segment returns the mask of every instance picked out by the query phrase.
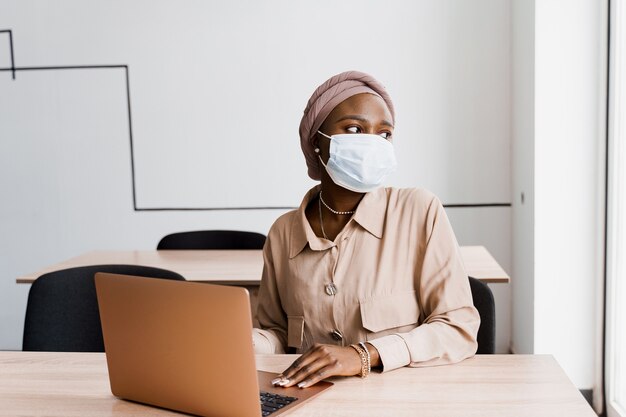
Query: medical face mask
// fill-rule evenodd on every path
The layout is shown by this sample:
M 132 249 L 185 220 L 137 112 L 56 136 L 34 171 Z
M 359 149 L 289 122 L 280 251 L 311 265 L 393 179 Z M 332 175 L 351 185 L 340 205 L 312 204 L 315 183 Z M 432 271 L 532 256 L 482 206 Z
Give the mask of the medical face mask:
M 318 157 L 332 180 L 338 185 L 352 191 L 362 193 L 369 192 L 381 186 L 389 174 L 395 171 L 397 166 L 393 145 L 387 140 L 378 135 L 368 134 L 341 134 L 329 136 L 319 131 L 317 132 L 330 139 L 330 155 L 327 165 Z

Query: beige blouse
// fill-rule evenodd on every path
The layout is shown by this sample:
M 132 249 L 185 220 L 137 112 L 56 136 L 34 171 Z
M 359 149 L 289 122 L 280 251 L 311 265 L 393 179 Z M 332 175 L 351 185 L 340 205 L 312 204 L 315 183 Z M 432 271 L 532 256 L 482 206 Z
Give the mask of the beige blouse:
M 305 210 L 309 202 L 320 191 L 318 185 L 307 193 L 299 208 L 278 218 L 269 231 L 264 250 L 264 267 L 258 299 L 257 316 L 261 329 L 255 329 L 253 336 L 256 353 L 283 353 L 288 347 L 302 353 L 316 343 L 346 346 L 361 341 L 367 341 L 377 348 L 385 371 L 408 365 L 417 367 L 453 363 L 474 355 L 477 348 L 476 337 L 480 321 L 478 313 L 473 304 L 468 280 L 457 243 L 441 202 L 430 192 L 418 189 L 381 188 L 364 196 L 352 218 L 333 242 L 316 236 L 306 218 Z

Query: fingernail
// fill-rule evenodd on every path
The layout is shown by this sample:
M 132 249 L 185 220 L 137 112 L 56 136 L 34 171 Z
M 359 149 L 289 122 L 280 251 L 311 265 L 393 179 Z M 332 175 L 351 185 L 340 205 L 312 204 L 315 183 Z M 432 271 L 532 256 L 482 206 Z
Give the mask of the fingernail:
M 304 382 L 299 382 L 301 383 L 297 384 L 298 388 L 304 388 L 306 385 L 306 381 L 302 381 Z
M 281 380 L 281 378 L 280 377 L 273 379 L 271 382 L 272 385 L 277 385 Z
M 290 380 L 285 378 L 278 382 L 278 385 L 283 386 L 289 384 Z

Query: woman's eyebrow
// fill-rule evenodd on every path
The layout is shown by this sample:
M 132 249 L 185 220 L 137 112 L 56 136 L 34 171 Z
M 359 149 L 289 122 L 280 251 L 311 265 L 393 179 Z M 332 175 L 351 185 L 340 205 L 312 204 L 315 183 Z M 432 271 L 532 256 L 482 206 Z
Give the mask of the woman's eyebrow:
M 336 122 L 340 122 L 344 120 L 357 120 L 363 122 L 368 122 L 370 121 L 366 118 L 360 115 L 346 115 L 337 120 Z M 393 128 L 393 124 L 390 122 L 386 120 L 382 120 L 381 123 L 382 124 Z
M 368 122 L 370 121 L 366 118 L 360 115 L 346 115 L 337 120 L 337 122 L 339 122 L 345 120 L 356 120 L 364 122 Z

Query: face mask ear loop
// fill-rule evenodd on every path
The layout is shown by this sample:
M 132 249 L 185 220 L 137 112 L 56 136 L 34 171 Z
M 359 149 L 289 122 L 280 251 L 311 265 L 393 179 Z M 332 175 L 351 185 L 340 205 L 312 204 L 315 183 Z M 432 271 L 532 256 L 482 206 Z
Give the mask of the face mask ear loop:
M 328 173 L 327 165 L 324 163 L 318 150 L 318 155 L 317 155 L 320 162 L 324 167 L 327 173 Z M 332 141 L 332 137 L 325 134 L 319 130 L 317 130 L 317 134 L 318 133 Z
M 323 161 L 320 155 L 318 153 L 318 158 L 320 162 L 324 167 L 327 172 L 328 172 L 327 166 Z
M 319 130 L 316 132 L 327 138 L 331 140 L 332 140 L 332 137 L 325 134 Z

